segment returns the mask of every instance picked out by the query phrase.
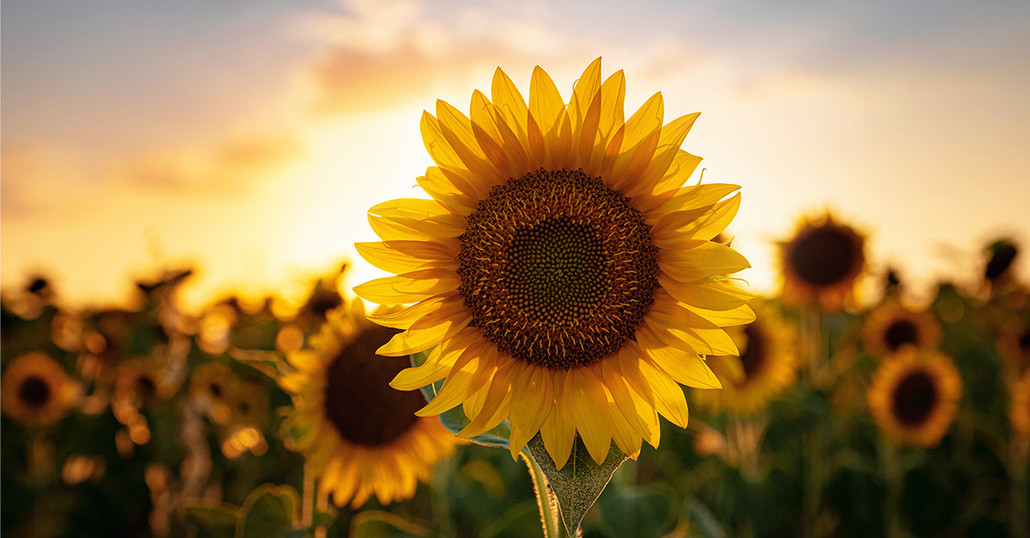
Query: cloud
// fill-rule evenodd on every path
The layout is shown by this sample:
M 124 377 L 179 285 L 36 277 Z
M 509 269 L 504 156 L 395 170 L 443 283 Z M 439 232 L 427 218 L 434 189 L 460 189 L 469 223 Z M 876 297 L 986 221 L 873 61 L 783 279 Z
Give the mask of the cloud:
M 576 48 L 576 43 L 540 23 L 541 7 L 531 3 L 514 13 L 500 13 L 498 6 L 431 10 L 423 3 L 415 0 L 393 0 L 386 2 L 373 2 L 369 0 L 348 0 L 343 13 L 322 13 L 308 20 L 310 28 L 325 39 L 327 48 L 311 65 L 311 78 L 315 87 L 315 108 L 317 112 L 337 114 L 356 113 L 395 106 L 399 102 L 426 97 L 428 88 L 503 64 L 525 64 L 566 57 Z
M 211 148 L 195 149 L 165 150 L 146 153 L 116 167 L 111 177 L 114 181 L 148 187 L 196 191 L 232 193 L 246 187 L 249 182 L 256 177 L 274 170 L 301 153 L 301 144 L 295 136 L 288 134 L 249 134 L 223 140 Z

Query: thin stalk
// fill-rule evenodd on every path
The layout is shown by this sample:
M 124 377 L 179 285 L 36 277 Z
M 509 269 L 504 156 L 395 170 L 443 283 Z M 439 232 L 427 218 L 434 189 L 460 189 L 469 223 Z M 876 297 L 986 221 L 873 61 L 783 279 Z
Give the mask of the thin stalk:
M 455 463 L 453 458 L 447 458 L 440 462 L 434 471 L 432 492 L 434 499 L 433 506 L 434 516 L 441 535 L 446 536 L 452 536 L 456 535 L 451 515 L 450 501 L 447 491 L 447 486 L 450 478 L 454 473 L 454 467 Z
M 545 538 L 569 538 L 570 536 L 564 524 L 558 511 L 558 505 L 549 488 L 546 477 L 534 458 L 527 451 L 523 451 L 522 455 L 529 469 L 541 517 Z
M 1011 536 L 1030 536 L 1030 517 L 1028 517 L 1027 481 L 1028 465 L 1028 453 L 1030 453 L 1030 440 L 1024 439 L 1015 439 L 1010 444 L 1009 456 L 1010 494 L 1009 527 Z
M 313 523 L 315 504 L 314 500 L 315 496 L 315 484 L 314 473 L 311 472 L 309 465 L 305 464 L 303 474 L 302 494 L 301 505 L 301 519 L 300 523 L 303 529 L 310 529 Z
M 898 506 L 901 500 L 902 476 L 899 466 L 896 449 L 888 440 L 880 438 L 880 453 L 881 465 L 886 481 L 886 490 L 883 507 L 884 530 L 886 538 L 896 538 L 902 536 L 902 527 L 898 511 Z

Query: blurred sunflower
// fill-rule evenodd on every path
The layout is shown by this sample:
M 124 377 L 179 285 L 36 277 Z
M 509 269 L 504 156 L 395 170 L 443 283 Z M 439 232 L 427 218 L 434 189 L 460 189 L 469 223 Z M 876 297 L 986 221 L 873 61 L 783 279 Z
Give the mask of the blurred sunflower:
M 707 358 L 707 364 L 722 383 L 722 390 L 701 390 L 691 392 L 697 403 L 714 411 L 723 411 L 735 415 L 748 415 L 761 409 L 795 382 L 798 364 L 797 341 L 795 331 L 770 307 L 753 304 L 758 314 L 756 321 L 744 327 L 733 328 L 728 331 L 740 350 L 740 356 L 712 356 Z
M 1030 439 L 1030 370 L 1028 370 L 1013 387 L 1009 415 L 1014 432 L 1026 439 Z
M 621 70 L 602 82 L 599 57 L 579 77 L 567 106 L 547 73 L 537 66 L 531 79 L 528 104 L 504 71 L 494 71 L 491 100 L 478 90 L 471 95 L 470 118 L 441 100 L 434 116 L 424 112 L 421 125 L 425 146 L 435 162 L 417 182 L 433 199 L 399 199 L 371 207 L 369 221 L 383 242 L 357 243 L 358 252 L 372 265 L 397 275 L 371 281 L 354 289 L 363 298 L 382 304 L 413 304 L 400 312 L 371 318 L 378 323 L 404 330 L 378 351 L 396 357 L 432 349 L 424 365 L 401 372 L 391 385 L 409 391 L 446 378 L 440 393 L 418 414 L 435 415 L 461 404 L 472 422 L 458 435 L 473 437 L 509 419 L 512 457 L 538 432 L 558 469 L 565 465 L 578 433 L 595 462 L 604 461 L 613 439 L 626 454 L 638 455 L 642 438 L 657 447 L 660 413 L 682 428 L 688 420 L 682 385 L 717 388 L 720 384 L 699 355 L 738 353 L 723 327 L 749 323 L 755 316 L 746 303 L 750 296 L 724 276 L 749 267 L 748 261 L 729 246 L 710 241 L 728 226 L 739 206 L 738 186 L 722 184 L 684 186 L 701 159 L 678 148 L 699 114 L 682 116 L 663 126 L 663 99 L 658 92 L 624 121 L 625 76 Z
M 862 332 L 865 345 L 869 352 L 879 358 L 890 357 L 906 346 L 913 346 L 924 351 L 933 351 L 941 341 L 941 330 L 939 324 L 931 313 L 912 309 L 896 301 L 888 301 L 879 305 L 870 312 L 864 323 Z
M 850 227 L 836 222 L 831 214 L 827 213 L 822 219 L 806 219 L 801 222 L 792 239 L 780 243 L 780 260 L 782 275 L 782 299 L 784 303 L 796 306 L 816 304 L 824 311 L 838 311 L 852 299 L 856 280 L 865 269 L 865 237 Z
M 927 447 L 936 445 L 948 430 L 954 418 L 962 391 L 962 383 L 960 375 L 949 357 L 935 353 L 918 351 L 913 348 L 906 348 L 898 353 L 894 360 L 883 362 L 874 375 L 866 397 L 874 420 L 890 439 L 898 443 Z
M 312 342 L 313 348 L 287 354 L 287 360 L 297 371 L 279 377 L 279 385 L 292 396 L 294 408 L 283 423 L 287 448 L 302 453 L 320 478 L 319 489 L 323 494 L 332 494 L 335 504 L 359 507 L 374 493 L 381 504 L 413 497 L 419 479 L 428 481 L 434 464 L 452 453 L 456 438 L 442 426 L 438 419 L 417 417 L 413 413 L 426 403 L 420 392 L 402 392 L 389 387 L 389 380 L 409 364 L 408 359 L 378 356 L 375 351 L 398 331 L 369 323 L 365 318 L 363 302 L 357 299 L 330 313 L 326 323 Z
M 238 425 L 254 427 L 260 429 L 268 423 L 269 414 L 268 391 L 259 383 L 240 379 L 230 387 L 230 391 L 227 395 L 227 404 L 231 412 L 231 422 Z
M 114 401 L 129 405 L 136 408 L 153 405 L 166 400 L 174 394 L 176 388 L 167 373 L 162 362 L 152 358 L 144 358 L 140 357 L 128 360 L 118 365 L 114 383 Z
M 1030 369 L 1030 324 L 1025 321 L 1009 321 L 1002 326 L 996 342 L 996 348 L 1008 367 L 1018 375 Z
M 209 362 L 197 367 L 191 375 L 189 392 L 192 399 L 199 411 L 205 413 L 215 423 L 221 425 L 227 424 L 231 416 L 231 412 L 228 401 L 228 396 L 235 382 L 235 377 L 230 366 L 223 362 Z
M 3 412 L 15 421 L 29 427 L 45 426 L 56 422 L 65 417 L 74 403 L 78 393 L 77 386 L 58 362 L 45 353 L 39 352 L 31 352 L 13 359 L 4 371 L 0 385 L 0 400 Z

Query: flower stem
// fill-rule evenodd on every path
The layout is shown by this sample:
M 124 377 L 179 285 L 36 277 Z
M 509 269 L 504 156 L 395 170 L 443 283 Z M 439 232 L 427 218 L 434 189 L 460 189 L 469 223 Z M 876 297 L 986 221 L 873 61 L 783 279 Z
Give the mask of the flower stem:
M 1009 530 L 1011 536 L 1027 536 L 1030 531 L 1030 518 L 1028 514 L 1027 485 L 1028 463 L 1028 455 L 1030 455 L 1030 442 L 1026 439 L 1014 439 L 1010 444 L 1009 462 L 1010 486 Z
M 301 519 L 300 523 L 303 528 L 308 529 L 312 526 L 315 507 L 315 483 L 314 474 L 306 463 L 304 467 L 302 490 L 301 512 L 300 515 Z
M 899 467 L 896 450 L 886 439 L 880 439 L 880 450 L 881 464 L 886 481 L 886 492 L 883 505 L 884 535 L 888 538 L 894 538 L 902 535 L 902 529 L 898 511 L 898 505 L 901 501 L 902 477 Z
M 546 478 L 539 465 L 527 450 L 523 450 L 522 455 L 529 469 L 532 480 L 543 527 L 544 538 L 566 538 L 570 536 L 561 518 L 556 500 L 551 492 Z

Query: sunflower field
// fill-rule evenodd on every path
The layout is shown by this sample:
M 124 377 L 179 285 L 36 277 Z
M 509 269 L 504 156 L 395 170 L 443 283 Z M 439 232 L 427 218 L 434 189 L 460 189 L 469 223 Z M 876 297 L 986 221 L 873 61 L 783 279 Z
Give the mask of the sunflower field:
M 685 390 L 692 414 L 686 429 L 662 422 L 660 449 L 646 448 L 618 469 L 582 522 L 583 536 L 868 536 L 873 535 L 1018 536 L 1027 528 L 1027 462 L 1030 439 L 1030 301 L 1025 285 L 1010 280 L 1007 269 L 1016 245 L 999 241 L 982 261 L 984 279 L 974 289 L 941 281 L 931 302 L 919 308 L 905 303 L 904 284 L 893 274 L 881 275 L 882 295 L 866 307 L 827 311 L 815 306 L 794 306 L 785 296 L 756 299 L 757 321 L 732 334 L 743 355 L 707 358 L 724 388 Z M 295 448 L 290 394 L 274 378 L 348 301 L 336 290 L 337 273 L 310 284 L 310 298 L 299 311 L 281 312 L 273 298 L 262 304 L 245 304 L 233 297 L 215 302 L 200 316 L 184 315 L 176 306 L 176 289 L 189 278 L 189 271 L 168 271 L 150 282 L 140 282 L 136 309 L 68 311 L 43 277 L 3 297 L 2 515 L 4 536 L 540 536 L 540 517 L 527 467 L 504 451 L 473 443 L 438 443 L 432 473 L 412 470 L 422 480 L 381 499 L 366 494 L 338 508 L 317 491 L 327 478 L 305 472 L 305 459 Z M 348 416 L 367 428 L 389 416 Z M 329 458 L 345 459 L 347 452 L 336 446 Z M 371 453 L 368 465 L 385 460 Z
M 586 67 L 567 103 L 543 68 L 534 69 L 527 100 L 503 70 L 495 70 L 489 94 L 474 90 L 468 115 L 443 101 L 421 117 L 421 134 L 433 163 L 415 182 L 427 197 L 383 201 L 367 211 L 376 240 L 354 244 L 362 260 L 388 274 L 345 290 L 350 259 L 308 283 L 306 300 L 217 298 L 197 312 L 186 311 L 178 295 L 194 274 L 192 268 L 165 269 L 136 283 L 134 304 L 117 308 L 69 308 L 44 274 L 2 295 L 2 531 L 4 536 L 433 537 L 1027 536 L 1030 532 L 1030 289 L 1013 270 L 1020 246 L 1001 237 L 968 263 L 970 273 L 941 281 L 921 300 L 896 270 L 871 268 L 867 235 L 833 212 L 805 217 L 777 243 L 779 292 L 757 295 L 737 273 L 750 267 L 728 232 L 741 204 L 740 186 L 692 179 L 701 159 L 680 148 L 698 113 L 665 121 L 661 92 L 626 117 L 624 72 L 601 79 L 600 57 Z

